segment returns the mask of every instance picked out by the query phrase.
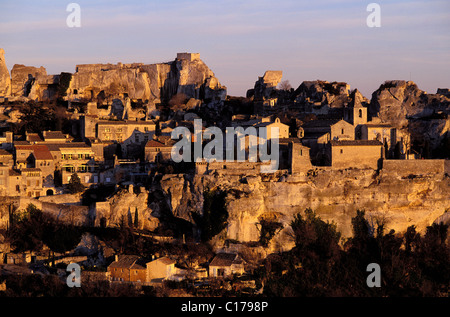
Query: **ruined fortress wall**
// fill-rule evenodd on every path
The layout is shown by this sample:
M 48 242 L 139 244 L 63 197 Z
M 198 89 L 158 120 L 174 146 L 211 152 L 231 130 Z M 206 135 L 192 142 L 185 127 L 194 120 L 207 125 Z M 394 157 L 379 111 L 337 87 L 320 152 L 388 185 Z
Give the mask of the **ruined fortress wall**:
M 433 174 L 444 175 L 447 166 L 448 171 L 449 164 L 448 160 L 383 160 L 383 173 L 392 174 L 396 174 L 402 177 L 406 177 L 410 175 L 426 175 Z
M 177 53 L 177 59 L 182 60 L 186 60 L 190 61 L 199 60 L 200 58 L 200 53 Z

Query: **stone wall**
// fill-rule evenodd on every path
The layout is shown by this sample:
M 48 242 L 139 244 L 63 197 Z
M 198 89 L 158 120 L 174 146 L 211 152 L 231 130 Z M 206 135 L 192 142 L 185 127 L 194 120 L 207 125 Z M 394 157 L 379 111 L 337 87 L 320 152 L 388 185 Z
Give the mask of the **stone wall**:
M 382 150 L 383 148 L 381 144 L 376 146 L 372 145 L 365 146 L 359 145 L 352 146 L 350 145 L 341 146 L 339 145 L 332 145 L 331 150 L 331 157 L 332 167 L 336 169 L 357 168 L 370 168 L 376 170 L 379 166 L 379 162 L 382 157 Z
M 439 175 L 443 176 L 445 172 L 447 166 L 447 172 L 450 165 L 448 160 L 383 160 L 383 173 L 393 175 L 397 175 L 401 177 L 407 177 L 411 175 L 419 176 L 428 175 Z

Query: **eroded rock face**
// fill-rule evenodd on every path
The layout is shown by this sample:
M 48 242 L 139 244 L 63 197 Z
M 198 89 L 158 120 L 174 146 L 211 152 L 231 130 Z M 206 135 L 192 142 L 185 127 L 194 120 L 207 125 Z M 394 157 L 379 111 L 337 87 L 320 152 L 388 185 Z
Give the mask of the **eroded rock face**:
M 401 80 L 387 81 L 383 84 L 373 93 L 369 109 L 369 114 L 373 116 L 377 116 L 384 122 L 388 122 L 399 127 L 403 126 L 407 124 L 408 117 L 426 117 L 438 111 L 448 111 L 450 108 L 450 99 L 442 94 L 428 94 L 424 91 L 420 90 L 414 82 Z
M 406 127 L 411 135 L 412 142 L 419 144 L 424 147 L 427 142 L 431 149 L 435 149 L 439 147 L 448 135 L 450 124 L 448 117 L 450 110 L 450 97 L 442 92 L 435 94 L 429 94 L 419 89 L 415 83 L 411 81 L 397 80 L 392 81 L 387 81 L 377 90 L 372 94 L 372 98 L 368 110 L 371 117 L 377 116 L 382 122 L 390 124 L 400 129 Z
M 11 91 L 13 96 L 20 97 L 28 97 L 36 80 L 42 76 L 46 77 L 47 75 L 46 69 L 42 66 L 39 68 L 31 66 L 27 66 L 18 64 L 15 64 L 11 71 L 11 76 L 12 86 Z
M 140 187 L 138 194 L 134 192 L 133 186 L 131 186 L 127 189 L 121 190 L 105 202 L 97 204 L 95 219 L 95 225 L 97 226 L 104 225 L 113 227 L 122 225 L 135 227 L 141 229 L 153 230 L 157 228 L 159 224 L 158 219 L 152 214 L 153 210 L 148 206 L 148 191 Z
M 226 87 L 221 85 L 214 74 L 200 58 L 192 59 L 177 58 L 174 62 L 147 65 L 141 64 L 99 64 L 77 65 L 77 71 L 73 75 L 68 91 L 68 99 L 84 98 L 89 99 L 109 99 L 129 97 L 133 100 L 141 100 L 145 102 L 167 102 L 176 94 L 185 94 L 189 98 L 201 100 L 225 100 L 226 94 Z
M 11 93 L 11 80 L 9 72 L 7 68 L 4 54 L 5 54 L 4 50 L 0 47 L 0 96 L 9 96 Z
M 305 81 L 294 91 L 294 96 L 298 103 L 311 103 L 327 105 L 331 108 L 341 108 L 353 101 L 350 96 L 350 85 L 344 82 L 331 82 L 319 80 L 314 81 Z M 355 93 L 355 97 L 359 98 L 358 102 L 364 102 L 367 100 L 359 93 Z
M 283 74 L 282 71 L 275 71 L 269 70 L 265 72 L 264 76 L 259 78 L 255 83 L 254 89 L 252 91 L 255 100 L 262 100 L 267 99 L 273 97 L 276 93 L 276 86 L 280 83 Z
M 262 219 L 275 219 L 283 225 L 283 229 L 274 237 L 269 247 L 273 250 L 288 250 L 294 246 L 290 230 L 290 223 L 296 213 L 302 212 L 307 208 L 312 208 L 325 221 L 334 221 L 344 238 L 352 236 L 351 218 L 355 216 L 358 209 L 365 209 L 368 221 L 373 224 L 378 220 L 384 221 L 387 230 L 393 229 L 397 232 L 404 232 L 410 225 L 415 225 L 418 231 L 423 231 L 448 209 L 448 192 L 450 185 L 450 178 L 430 175 L 415 179 L 403 178 L 399 175 L 378 175 L 372 170 L 344 170 L 340 171 L 320 171 L 314 176 L 293 177 L 289 176 L 280 181 L 264 181 L 258 176 L 247 177 L 246 182 L 239 177 L 204 175 L 188 180 L 180 176 L 167 177 L 161 181 L 161 187 L 165 188 L 169 203 L 177 216 L 189 220 L 192 209 L 202 210 L 202 188 L 227 190 L 228 227 L 223 234 L 224 238 L 237 240 L 243 242 L 258 241 L 259 237 L 258 225 Z

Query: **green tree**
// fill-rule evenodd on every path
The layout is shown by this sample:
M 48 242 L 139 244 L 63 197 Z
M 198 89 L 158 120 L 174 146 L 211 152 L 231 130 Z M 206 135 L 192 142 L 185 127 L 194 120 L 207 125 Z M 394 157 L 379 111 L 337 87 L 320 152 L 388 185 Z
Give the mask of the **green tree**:
M 338 230 L 335 223 L 324 222 L 312 209 L 309 208 L 304 211 L 305 217 L 302 217 L 301 213 L 296 214 L 290 224 L 293 232 L 296 248 L 300 253 L 309 252 L 313 252 L 324 257 L 331 257 L 337 254 L 340 248 L 339 245 L 341 234 Z
M 136 228 L 136 230 L 139 226 L 139 216 L 137 207 L 135 208 L 134 219 L 134 228 Z
M 73 173 L 69 182 L 67 186 L 67 190 L 71 193 L 73 194 L 81 192 L 83 192 L 85 189 L 84 185 L 81 183 L 81 179 L 79 177 L 76 172 L 74 173 Z
M 196 224 L 201 232 L 201 240 L 205 242 L 208 241 L 227 227 L 228 214 L 226 206 L 226 200 L 227 192 L 218 190 L 213 190 L 205 189 L 203 195 L 204 199 L 203 208 L 203 214 L 193 213 L 193 218 Z
M 15 252 L 34 251 L 38 251 L 42 249 L 43 245 L 43 237 L 52 225 L 54 221 L 53 217 L 43 212 L 34 205 L 30 203 L 23 212 L 15 212 L 9 216 L 13 220 L 10 224 L 7 235 L 10 242 Z

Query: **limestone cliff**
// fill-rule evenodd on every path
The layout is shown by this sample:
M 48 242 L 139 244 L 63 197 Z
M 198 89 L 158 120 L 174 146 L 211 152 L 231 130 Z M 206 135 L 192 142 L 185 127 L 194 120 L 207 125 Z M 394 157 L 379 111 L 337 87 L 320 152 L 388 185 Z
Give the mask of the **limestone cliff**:
M 350 85 L 344 82 L 331 82 L 319 80 L 315 81 L 305 81 L 293 92 L 293 98 L 299 103 L 310 103 L 320 105 L 327 105 L 331 108 L 341 108 L 353 101 L 350 95 Z M 359 102 L 366 102 L 367 100 L 358 92 L 356 96 Z
M 449 138 L 449 133 L 450 121 L 447 116 L 450 112 L 450 96 L 443 94 L 429 94 L 419 89 L 413 81 L 396 80 L 384 82 L 373 94 L 368 110 L 370 116 L 379 118 L 381 122 L 388 123 L 400 129 L 405 127 L 411 134 L 412 143 L 420 144 L 422 148 L 428 144 L 432 150 L 440 147 L 445 138 Z
M 384 221 L 388 230 L 393 229 L 397 232 L 405 231 L 408 226 L 415 225 L 419 231 L 422 231 L 450 207 L 448 196 L 450 181 L 448 177 L 432 175 L 422 175 L 416 178 L 392 174 L 378 174 L 372 170 L 357 170 L 350 169 L 341 171 L 319 170 L 309 175 L 286 176 L 269 180 L 263 179 L 259 176 L 243 177 L 217 174 L 197 176 L 190 180 L 176 175 L 164 178 L 161 183 L 172 209 L 177 216 L 189 220 L 193 208 L 202 209 L 202 188 L 217 188 L 228 192 L 227 205 L 229 215 L 227 228 L 221 238 L 233 239 L 243 242 L 258 241 L 259 237 L 258 225 L 262 219 L 269 219 L 283 224 L 283 229 L 274 237 L 270 246 L 271 250 L 289 249 L 294 245 L 290 235 L 289 224 L 295 214 L 309 208 L 313 208 L 322 219 L 335 222 L 344 238 L 352 235 L 351 218 L 355 216 L 357 209 L 365 209 L 369 222 Z
M 4 55 L 5 51 L 1 48 L 0 49 L 0 96 L 9 96 L 11 93 L 11 80 L 9 72 L 7 68 L 5 59 Z
M 226 96 L 226 87 L 221 85 L 210 69 L 199 57 L 190 59 L 186 58 L 180 53 L 178 58 L 171 62 L 147 65 L 139 63 L 129 64 L 97 64 L 77 65 L 77 70 L 73 75 L 67 94 L 69 100 L 80 99 L 109 99 L 129 97 L 133 100 L 139 100 L 156 103 L 167 102 L 176 94 L 184 94 L 188 97 L 208 102 L 214 100 L 223 101 Z
M 276 97 L 276 88 L 281 80 L 283 75 L 282 71 L 277 71 L 267 70 L 263 76 L 258 78 L 258 79 L 255 83 L 254 88 L 249 90 L 247 93 L 248 98 L 254 97 L 255 101 L 264 100 L 270 98 Z
M 11 83 L 12 81 L 11 93 L 13 96 L 20 97 L 28 97 L 31 91 L 33 86 L 38 78 L 43 76 L 46 77 L 47 75 L 46 69 L 42 66 L 39 68 L 31 66 L 27 66 L 19 64 L 15 64 L 11 71 Z
M 153 230 L 157 228 L 159 224 L 158 219 L 154 216 L 152 208 L 148 203 L 148 197 L 149 193 L 144 188 L 140 188 L 135 191 L 131 184 L 128 189 L 122 189 L 104 202 L 100 202 L 96 203 L 95 213 L 94 217 L 96 226 L 104 225 L 114 227 L 123 225 L 128 226 L 132 226 L 141 229 Z

